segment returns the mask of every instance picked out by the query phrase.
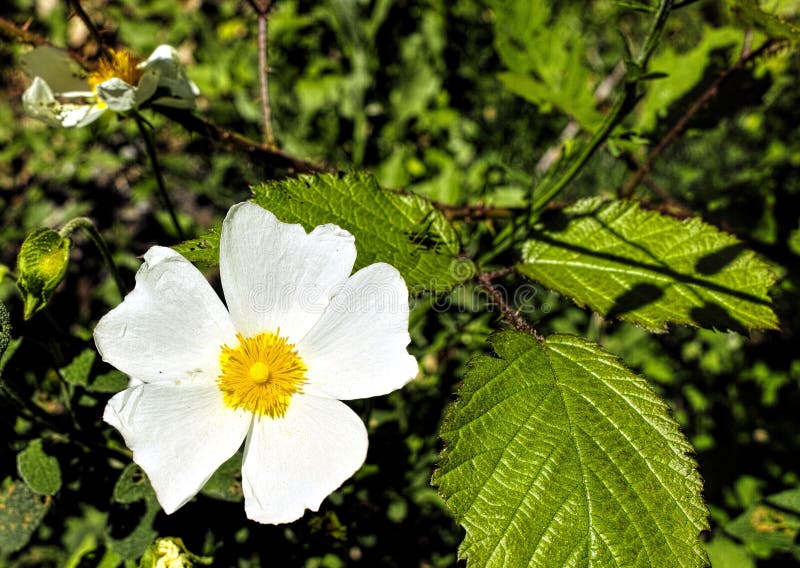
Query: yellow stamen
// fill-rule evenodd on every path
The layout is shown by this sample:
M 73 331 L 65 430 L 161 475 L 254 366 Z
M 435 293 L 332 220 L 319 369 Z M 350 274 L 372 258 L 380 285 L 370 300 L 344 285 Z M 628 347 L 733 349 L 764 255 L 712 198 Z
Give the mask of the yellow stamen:
M 306 368 L 302 360 L 287 339 L 277 333 L 263 333 L 246 338 L 237 333 L 239 344 L 233 347 L 223 344 L 220 354 L 220 367 L 222 372 L 216 382 L 223 393 L 225 404 L 232 408 L 244 408 L 260 416 L 279 418 L 286 414 L 292 394 L 302 391 L 302 385 L 306 380 L 305 376 Z
M 126 50 L 115 51 L 111 50 L 112 59 L 100 58 L 97 69 L 89 75 L 88 82 L 92 90 L 95 91 L 97 85 L 110 79 L 115 78 L 121 79 L 132 86 L 136 86 L 143 75 L 143 71 L 137 65 L 142 61 Z

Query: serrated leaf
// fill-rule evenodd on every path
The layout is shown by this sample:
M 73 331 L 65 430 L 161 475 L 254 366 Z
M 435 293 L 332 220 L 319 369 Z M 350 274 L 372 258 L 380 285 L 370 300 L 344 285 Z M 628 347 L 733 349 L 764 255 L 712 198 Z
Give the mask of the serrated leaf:
M 22 244 L 17 259 L 17 268 L 18 274 L 17 285 L 21 292 L 24 300 L 24 319 L 28 319 L 45 306 L 66 274 L 69 258 L 70 240 L 63 237 L 57 232 L 47 228 L 40 228 L 30 232 Z
M 761 503 L 756 504 L 725 526 L 726 532 L 746 543 L 764 556 L 770 555 L 777 551 L 790 552 L 800 561 L 800 545 L 797 540 L 800 529 L 800 489 L 791 489 L 768 497 Z
M 456 518 L 467 530 L 459 552 L 472 565 L 511 568 L 533 566 L 702 566 L 707 561 L 698 534 L 707 527 L 707 512 L 700 493 L 702 484 L 689 453 L 691 449 L 665 405 L 646 383 L 597 345 L 573 336 L 555 335 L 541 343 L 525 333 L 507 331 L 489 337 L 496 356 L 480 356 L 471 361 L 457 400 L 448 410 L 440 433 L 446 447 L 433 479 Z
M 0 553 L 11 553 L 19 550 L 26 545 L 47 511 L 51 501 L 50 497 L 36 495 L 23 481 L 16 481 L 6 477 L 0 490 Z
M 307 176 L 262 184 L 253 188 L 254 202 L 271 211 L 283 222 L 302 224 L 309 231 L 318 225 L 333 223 L 351 232 L 356 238 L 357 257 L 355 270 L 376 262 L 388 262 L 400 271 L 412 293 L 445 291 L 474 276 L 474 265 L 470 260 L 459 257 L 460 246 L 457 234 L 444 216 L 428 201 L 418 196 L 398 193 L 382 189 L 370 174 L 353 173 L 340 176 L 330 174 Z M 214 230 L 203 237 L 173 247 L 191 261 L 207 266 L 218 265 L 219 232 Z
M 156 500 L 155 494 L 146 475 L 142 469 L 134 463 L 129 463 L 122 472 L 114 488 L 112 496 L 112 500 L 121 504 L 129 504 L 143 499 L 148 500 Z
M 66 366 L 59 369 L 61 375 L 65 381 L 73 385 L 82 386 L 87 386 L 90 373 L 96 357 L 96 351 L 91 348 L 86 348 Z
M 607 316 L 627 320 L 654 331 L 664 331 L 668 323 L 741 331 L 748 329 L 776 329 L 778 324 L 767 292 L 777 278 L 770 267 L 734 237 L 720 231 L 696 218 L 683 221 L 641 208 L 633 201 L 604 201 L 592 198 L 583 200 L 543 221 L 523 248 L 523 262 L 516 267 L 521 273 Z
M 60 489 L 62 483 L 60 466 L 56 458 L 48 455 L 44 452 L 41 439 L 37 439 L 30 442 L 27 448 L 17 455 L 17 466 L 19 475 L 36 494 L 52 496 Z

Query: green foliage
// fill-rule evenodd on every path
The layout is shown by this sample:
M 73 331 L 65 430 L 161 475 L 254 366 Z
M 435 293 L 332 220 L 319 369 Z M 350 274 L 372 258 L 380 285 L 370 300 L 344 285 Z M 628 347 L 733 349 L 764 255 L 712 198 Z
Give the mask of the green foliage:
M 17 467 L 20 476 L 34 493 L 51 496 L 58 492 L 62 485 L 61 470 L 57 459 L 44 452 L 41 439 L 37 439 L 30 442 L 25 450 L 17 454 Z
M 582 127 L 592 130 L 603 118 L 595 108 L 596 103 L 592 93 L 592 75 L 584 64 L 586 47 L 581 35 L 575 32 L 581 22 L 578 12 L 571 6 L 556 15 L 552 13 L 551 3 L 543 0 L 496 0 L 490 3 L 494 9 L 495 40 L 498 53 L 509 70 L 497 76 L 506 89 L 538 106 L 542 112 L 548 112 L 555 108 L 577 120 Z M 566 37 L 570 37 L 571 41 L 562 41 Z
M 86 348 L 66 366 L 59 369 L 60 374 L 66 382 L 72 385 L 86 387 L 89 382 L 89 378 L 97 353 L 94 349 Z
M 769 557 L 777 551 L 791 553 L 795 560 L 800 560 L 800 546 L 797 541 L 797 537 L 800 530 L 800 489 L 791 489 L 768 497 L 763 502 L 755 504 L 731 522 L 725 525 L 725 531 L 745 543 L 756 556 L 764 558 Z
M 50 502 L 50 497 L 37 495 L 23 482 L 6 478 L 0 488 L 0 553 L 9 553 L 17 551 L 25 546 L 42 520 L 48 509 Z
M 19 274 L 17 284 L 25 301 L 25 319 L 28 319 L 45 306 L 66 274 L 69 260 L 70 241 L 51 229 L 41 228 L 30 233 L 20 247 L 17 259 L 17 270 Z
M 537 226 L 523 249 L 523 262 L 517 266 L 521 273 L 572 298 L 581 305 L 586 305 L 608 317 L 616 317 L 636 323 L 654 331 L 664 331 L 669 323 L 736 330 L 777 328 L 777 321 L 767 293 L 776 278 L 774 271 L 738 240 L 695 218 L 684 221 L 643 209 L 636 202 L 586 199 L 557 213 Z
M 459 554 L 479 566 L 592 565 L 703 566 L 706 560 L 698 536 L 707 526 L 706 509 L 700 495 L 702 482 L 688 453 L 692 451 L 663 402 L 647 384 L 599 346 L 573 336 L 554 335 L 541 342 L 520 332 L 502 332 L 489 338 L 496 357 L 480 356 L 472 361 L 456 402 L 447 413 L 441 432 L 446 448 L 433 480 L 467 533 Z
M 237 452 L 229 459 L 220 466 L 206 483 L 201 492 L 205 495 L 225 501 L 235 502 L 239 502 L 243 501 L 243 494 L 241 476 L 241 469 L 243 456 L 241 452 Z
M 154 492 L 144 472 L 135 464 L 131 462 L 122 472 L 114 488 L 112 500 L 117 503 L 124 505 L 128 505 L 144 500 L 145 511 L 138 519 L 133 529 L 123 537 L 109 537 L 109 546 L 124 559 L 133 560 L 141 557 L 145 552 L 147 548 L 156 538 L 158 534 L 153 528 L 153 522 L 160 508 Z
M 213 557 L 205 557 L 196 555 L 190 552 L 186 547 L 182 539 L 170 537 L 157 539 L 145 552 L 139 563 L 139 568 L 159 568 L 165 565 L 170 566 L 175 565 L 184 568 L 190 568 L 195 565 L 213 565 Z

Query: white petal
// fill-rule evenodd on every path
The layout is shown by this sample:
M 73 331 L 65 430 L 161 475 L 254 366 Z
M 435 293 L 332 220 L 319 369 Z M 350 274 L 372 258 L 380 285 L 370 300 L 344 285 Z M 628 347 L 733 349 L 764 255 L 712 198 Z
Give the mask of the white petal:
M 168 45 L 161 45 L 155 49 L 149 58 L 139 66 L 149 71 L 157 76 L 158 87 L 162 88 L 168 94 L 159 96 L 151 102 L 175 108 L 193 109 L 196 104 L 195 98 L 199 93 L 197 87 L 188 78 L 183 67 L 178 60 L 177 50 Z
M 115 77 L 98 84 L 96 87 L 97 96 L 108 105 L 109 109 L 116 112 L 127 112 L 137 107 L 136 87 L 119 78 Z
M 235 331 L 223 304 L 200 272 L 188 261 L 175 251 L 164 247 L 152 247 L 145 255 L 145 262 L 137 272 L 135 289 L 121 303 L 98 322 L 94 334 L 96 345 L 103 359 L 127 374 L 147 382 L 162 381 L 203 381 L 211 383 L 219 376 L 219 355 L 221 344 L 235 342 Z
M 105 110 L 95 105 L 63 104 L 56 99 L 48 83 L 39 77 L 35 77 L 30 87 L 24 92 L 22 97 L 24 110 L 28 115 L 52 126 L 75 127 L 85 126 L 98 118 Z
M 138 83 L 135 96 L 135 105 L 138 107 L 154 95 L 158 87 L 158 73 L 153 70 L 146 70 L 143 74 Z
M 118 393 L 108 402 L 104 414 L 104 420 L 119 430 L 133 454 L 133 459 L 146 472 L 164 510 L 169 514 L 181 507 L 199 491 L 217 468 L 234 454 L 244 439 L 252 421 L 252 413 L 233 410 L 225 406 L 221 392 L 215 385 L 201 386 L 145 384 Z
M 231 208 L 223 224 L 220 248 L 220 273 L 226 301 L 233 321 L 238 331 L 247 336 L 280 328 L 280 333 L 292 342 L 298 342 L 321 316 L 333 293 L 348 278 L 356 257 L 356 252 L 353 235 L 334 225 L 319 225 L 308 235 L 301 225 L 283 224 L 271 213 L 253 203 L 240 203 Z
M 31 77 L 39 77 L 47 83 L 53 91 L 59 94 L 67 93 L 80 94 L 85 97 L 93 94 L 85 77 L 85 73 L 75 61 L 64 51 L 44 44 L 21 56 L 22 65 Z
M 84 105 L 62 104 L 59 116 L 63 127 L 83 127 L 93 122 L 105 112 L 106 107 L 97 105 Z
M 297 345 L 298 353 L 306 364 L 308 381 L 303 387 L 304 392 L 313 395 L 344 399 L 362 398 L 386 394 L 401 387 L 416 376 L 418 369 L 416 359 L 405 350 L 410 342 L 408 328 L 409 311 L 408 304 L 408 290 L 400 273 L 393 267 L 384 263 L 377 263 L 364 268 L 353 275 L 333 299 L 322 317 L 311 330 Z
M 358 470 L 365 461 L 368 445 L 366 428 L 356 414 L 341 401 L 294 394 L 285 417 L 277 419 L 256 418 L 246 444 L 242 474 L 247 518 L 263 523 L 287 523 L 302 517 L 306 508 L 316 511 L 325 497 L 335 490 Z

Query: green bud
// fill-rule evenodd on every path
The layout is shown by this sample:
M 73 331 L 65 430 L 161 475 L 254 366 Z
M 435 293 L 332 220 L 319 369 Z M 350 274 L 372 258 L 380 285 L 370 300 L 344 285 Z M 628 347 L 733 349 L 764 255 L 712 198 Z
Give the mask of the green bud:
M 69 258 L 70 240 L 62 236 L 56 231 L 46 228 L 41 228 L 33 231 L 27 236 L 20 249 L 17 259 L 17 266 L 18 276 L 17 285 L 21 292 L 24 300 L 24 319 L 29 319 L 46 305 L 56 288 L 63 279 L 66 273 Z
M 213 560 L 209 557 L 201 557 L 189 552 L 180 538 L 174 537 L 166 537 L 158 539 L 149 547 L 140 560 L 139 568 L 190 568 L 196 564 L 205 565 L 210 565 Z

